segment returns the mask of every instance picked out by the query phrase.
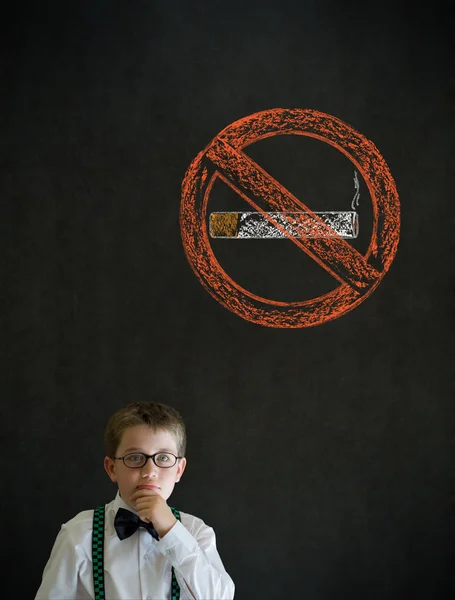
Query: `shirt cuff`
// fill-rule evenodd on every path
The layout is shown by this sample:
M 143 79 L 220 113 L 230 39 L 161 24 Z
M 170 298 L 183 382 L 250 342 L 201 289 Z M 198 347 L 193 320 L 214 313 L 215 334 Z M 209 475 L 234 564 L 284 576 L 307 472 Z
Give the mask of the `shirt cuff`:
M 197 541 L 189 531 L 184 526 L 179 520 L 175 524 L 157 544 L 158 549 L 173 562 L 181 563 L 189 554 L 195 551 L 198 547 Z

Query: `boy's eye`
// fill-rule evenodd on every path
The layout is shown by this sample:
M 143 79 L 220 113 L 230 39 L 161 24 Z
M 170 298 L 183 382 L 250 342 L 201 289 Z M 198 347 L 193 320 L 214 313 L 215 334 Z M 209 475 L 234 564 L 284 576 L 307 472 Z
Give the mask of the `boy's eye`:
M 163 453 L 161 454 L 157 454 L 155 458 L 158 463 L 166 463 L 170 462 L 173 457 L 170 456 L 170 455 Z
M 139 462 L 143 461 L 143 456 L 140 454 L 131 454 L 127 456 L 127 460 L 130 462 Z

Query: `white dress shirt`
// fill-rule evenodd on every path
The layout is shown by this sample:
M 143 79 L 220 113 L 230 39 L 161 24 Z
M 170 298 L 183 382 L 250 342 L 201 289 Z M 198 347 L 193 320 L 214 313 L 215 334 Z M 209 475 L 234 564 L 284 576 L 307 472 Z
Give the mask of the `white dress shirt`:
M 225 570 L 217 550 L 214 530 L 197 517 L 180 511 L 181 522 L 177 522 L 165 536 L 158 541 L 142 526 L 129 538 L 120 541 L 114 527 L 114 520 L 117 510 L 121 507 L 134 512 L 117 493 L 115 499 L 106 505 L 105 518 L 104 574 L 105 582 L 105 596 L 107 600 L 167 600 L 171 598 L 171 571 L 172 565 L 180 588 L 180 600 L 231 600 L 234 596 L 234 583 Z M 87 510 L 80 513 L 61 527 L 56 539 L 49 559 L 44 569 L 42 582 L 34 600 L 94 600 L 92 564 L 92 550 L 93 510 Z

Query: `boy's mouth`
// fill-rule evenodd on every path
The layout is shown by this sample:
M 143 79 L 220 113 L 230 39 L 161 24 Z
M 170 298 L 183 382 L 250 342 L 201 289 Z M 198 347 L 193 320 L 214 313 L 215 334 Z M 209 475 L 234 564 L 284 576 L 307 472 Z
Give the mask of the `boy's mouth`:
M 152 484 L 142 484 L 138 486 L 137 485 L 137 489 L 149 489 L 155 491 L 159 491 L 160 489 L 160 487 L 156 485 Z

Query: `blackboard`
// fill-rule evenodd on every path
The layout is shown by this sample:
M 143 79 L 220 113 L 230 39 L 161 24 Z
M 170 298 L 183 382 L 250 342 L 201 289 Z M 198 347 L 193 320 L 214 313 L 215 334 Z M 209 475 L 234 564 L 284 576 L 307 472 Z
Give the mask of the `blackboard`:
M 34 597 L 59 526 L 80 511 L 111 500 L 116 490 L 103 472 L 103 430 L 112 411 L 138 398 L 174 405 L 186 419 L 189 439 L 187 471 L 173 494 L 173 504 L 214 526 L 221 558 L 236 583 L 236 599 L 452 598 L 454 594 L 454 302 L 454 123 L 453 18 L 448 1 L 409 5 L 405 3 L 295 2 L 106 2 L 96 0 L 73 3 L 16 3 L 9 7 L 2 34 L 1 236 L 2 242 L 2 457 L 3 491 L 2 548 L 5 598 Z M 255 113 L 274 109 L 315 110 L 341 120 L 375 144 L 393 176 L 400 202 L 400 234 L 396 255 L 381 283 L 365 301 L 339 317 L 312 327 L 271 327 L 252 322 L 227 309 L 203 287 L 185 255 L 180 226 L 182 183 L 190 163 L 226 126 Z M 212 240 L 212 248 L 224 272 L 251 293 L 274 301 L 295 302 L 326 295 L 339 283 L 289 240 Z M 258 141 L 245 152 L 314 210 L 351 210 L 356 167 L 332 146 L 310 137 L 283 135 Z M 351 245 L 365 253 L 372 233 L 373 207 L 364 178 L 359 174 L 360 235 Z M 213 187 L 210 211 L 248 210 L 248 205 L 219 179 Z

